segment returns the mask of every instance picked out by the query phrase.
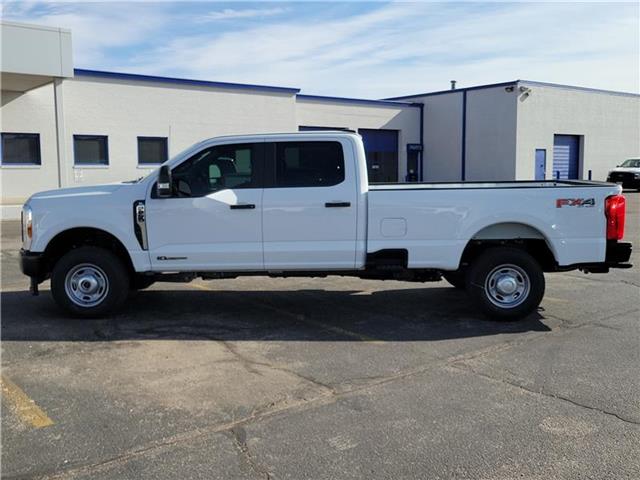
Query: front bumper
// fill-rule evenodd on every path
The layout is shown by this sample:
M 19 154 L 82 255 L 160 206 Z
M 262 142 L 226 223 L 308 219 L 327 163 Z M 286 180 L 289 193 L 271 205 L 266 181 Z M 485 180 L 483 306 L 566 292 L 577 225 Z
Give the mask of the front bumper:
M 606 180 L 611 183 L 616 183 L 621 184 L 623 188 L 636 189 L 640 188 L 640 178 L 636 178 L 634 175 L 624 174 L 623 175 L 609 174 Z
M 47 276 L 48 272 L 46 259 L 44 253 L 31 252 L 20 249 L 20 268 L 23 274 L 24 274 L 39 282 L 43 281 Z

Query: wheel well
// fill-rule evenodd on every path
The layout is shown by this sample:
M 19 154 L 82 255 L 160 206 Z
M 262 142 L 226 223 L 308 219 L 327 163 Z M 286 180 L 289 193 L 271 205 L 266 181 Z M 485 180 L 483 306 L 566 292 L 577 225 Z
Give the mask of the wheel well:
M 493 247 L 505 246 L 514 248 L 518 248 L 525 251 L 538 261 L 544 271 L 554 271 L 558 265 L 552 252 L 544 239 L 533 238 L 535 239 L 500 239 L 478 240 L 472 239 L 465 248 L 461 257 L 460 268 L 464 268 L 472 263 L 475 258 L 476 258 L 486 250 Z
M 103 230 L 89 227 L 82 227 L 66 230 L 56 235 L 49 243 L 45 249 L 45 258 L 47 258 L 47 267 L 49 274 L 53 269 L 56 262 L 65 254 L 73 249 L 82 246 L 91 246 L 100 247 L 109 250 L 118 256 L 123 262 L 131 275 L 135 272 L 132 262 L 127 250 L 121 242 L 113 235 Z

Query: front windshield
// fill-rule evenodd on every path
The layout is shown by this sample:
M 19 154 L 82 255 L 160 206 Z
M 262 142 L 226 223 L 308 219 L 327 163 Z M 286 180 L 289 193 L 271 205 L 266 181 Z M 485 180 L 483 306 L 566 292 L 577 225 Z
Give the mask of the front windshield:
M 621 167 L 636 168 L 640 168 L 640 159 L 629 159 L 622 163 Z

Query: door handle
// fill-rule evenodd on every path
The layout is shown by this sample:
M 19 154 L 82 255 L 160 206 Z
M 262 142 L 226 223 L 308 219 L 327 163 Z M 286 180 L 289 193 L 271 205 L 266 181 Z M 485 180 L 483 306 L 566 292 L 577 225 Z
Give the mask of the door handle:
M 230 209 L 234 210 L 239 209 L 255 209 L 257 205 L 253 204 L 236 204 L 234 205 L 230 205 Z
M 326 208 L 334 208 L 349 207 L 351 206 L 351 202 L 329 202 L 325 203 L 325 205 Z

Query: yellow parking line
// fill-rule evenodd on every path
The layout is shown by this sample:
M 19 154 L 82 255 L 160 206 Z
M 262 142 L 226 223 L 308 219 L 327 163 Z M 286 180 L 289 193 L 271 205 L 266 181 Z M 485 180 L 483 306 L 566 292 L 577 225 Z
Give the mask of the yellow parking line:
M 15 411 L 22 421 L 36 428 L 46 427 L 55 424 L 46 414 L 43 410 L 38 407 L 32 399 L 28 397 L 26 393 L 6 377 L 3 374 L 0 378 L 2 393 L 5 399 L 12 403 Z
M 314 320 L 309 319 L 300 314 L 296 314 L 274 306 L 266 302 L 260 301 L 251 301 L 259 307 L 267 308 L 275 312 L 306 324 L 314 326 L 359 340 L 368 343 L 380 344 L 387 343 L 383 340 L 377 339 L 369 336 L 348 330 L 337 326 Z M 202 285 L 196 284 L 191 284 L 199 289 L 209 291 L 213 291 L 213 290 Z

